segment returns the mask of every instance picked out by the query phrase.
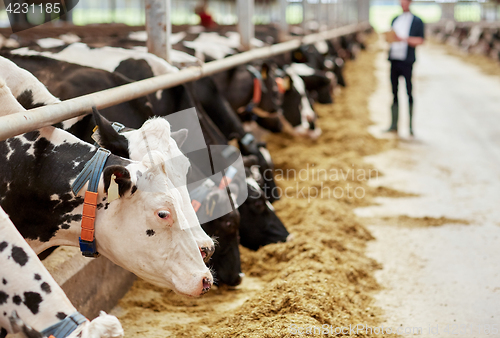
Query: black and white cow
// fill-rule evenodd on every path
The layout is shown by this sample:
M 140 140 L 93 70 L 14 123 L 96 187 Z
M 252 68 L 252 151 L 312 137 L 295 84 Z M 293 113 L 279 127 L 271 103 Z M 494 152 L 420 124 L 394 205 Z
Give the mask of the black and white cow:
M 336 84 L 346 87 L 343 72 L 344 60 L 339 56 L 338 47 L 330 40 L 317 42 L 313 45 L 309 45 L 303 46 L 292 52 L 292 63 L 304 63 L 311 67 L 315 70 L 319 71 L 315 76 L 319 76 L 321 75 L 326 77 Z M 308 86 L 308 90 L 316 90 L 321 87 L 321 83 L 312 83 Z M 327 102 L 319 102 L 322 103 L 329 103 Z
M 90 322 L 84 317 L 80 315 L 65 294 L 40 261 L 37 256 L 14 226 L 5 212 L 0 207 L 0 264 L 1 268 L 0 273 L 0 337 L 4 338 L 8 333 L 12 334 L 20 331 L 29 337 L 39 332 L 43 332 L 45 337 L 54 333 L 54 330 L 46 330 L 51 327 L 56 328 L 68 323 L 73 318 L 80 319 L 79 325 L 75 324 L 67 336 L 72 337 L 92 338 L 96 337 L 109 338 L 113 337 L 117 338 L 122 337 L 124 333 L 120 323 L 116 317 L 102 312 L 100 316 Z M 22 318 L 22 324 L 18 319 Z
M 283 115 L 293 128 L 295 133 L 300 136 L 306 136 L 312 139 L 317 139 L 321 134 L 321 130 L 316 124 L 316 120 L 317 118 L 308 96 L 304 82 L 299 74 L 298 74 L 301 70 L 300 64 L 293 64 L 285 68 L 285 74 L 284 81 L 286 90 L 283 102 Z
M 240 149 L 243 155 L 255 154 L 259 159 L 259 163 L 261 170 L 267 173 L 271 167 L 263 164 L 270 162 L 270 157 L 264 145 L 258 143 L 253 138 L 249 140 L 249 134 L 244 134 L 243 140 L 240 143 Z M 44 70 L 51 69 L 56 69 L 60 68 L 59 62 L 65 63 L 61 61 L 51 60 L 44 60 L 43 67 L 37 66 L 35 62 L 29 62 L 26 57 L 12 56 L 12 60 L 17 63 L 25 66 L 38 77 L 39 73 L 42 77 L 44 74 Z M 209 145 L 216 144 L 224 144 L 225 140 L 223 135 L 218 132 L 208 116 L 200 116 L 202 127 L 205 126 L 204 135 Z M 268 220 L 266 217 L 261 217 L 261 221 L 257 229 L 264 232 L 264 237 L 271 227 L 279 227 L 285 230 L 279 241 L 285 241 L 287 237 L 286 229 L 281 221 L 277 222 L 276 215 Z M 244 227 L 255 228 L 255 224 L 252 218 L 241 220 L 240 228 Z M 259 237 L 257 236 L 250 239 L 254 246 L 262 246 L 265 242 L 259 242 Z M 125 125 L 129 126 L 126 115 L 121 115 L 117 120 Z M 265 190 L 264 196 L 272 196 L 272 185 L 269 190 Z M 125 143 L 123 149 L 128 149 L 132 144 Z M 256 202 L 256 200 L 250 199 L 243 204 Z M 220 134 L 214 139 L 208 140 L 207 138 L 215 135 Z M 274 182 L 272 177 L 267 174 L 267 178 L 272 182 Z M 228 119 L 234 119 L 227 112 Z M 25 61 L 18 61 L 18 58 L 21 58 Z M 124 152 L 116 152 L 120 154 L 124 154 Z M 81 81 L 80 85 L 84 85 Z M 237 125 L 236 121 L 233 125 Z M 107 119 L 110 117 L 106 115 Z
M 172 184 L 163 165 L 168 159 L 160 152 L 152 151 L 140 162 L 128 160 L 111 154 L 105 162 L 102 172 L 98 177 L 98 190 L 95 203 L 95 239 L 98 251 L 116 264 L 155 284 L 170 288 L 183 295 L 198 296 L 208 291 L 212 283 L 212 275 L 205 265 L 183 209 L 181 193 Z M 97 148 L 58 128 L 47 127 L 0 142 L 0 204 L 37 254 L 50 247 L 60 245 L 79 246 L 84 198 L 89 185 L 84 185 L 76 195 L 72 190 L 72 185 L 85 166 L 98 152 Z M 16 112 L 24 111 L 22 106 L 15 107 L 16 100 L 2 79 L 0 86 L 1 115 L 11 114 L 3 108 L 8 106 Z M 173 141 L 171 147 L 178 147 Z
M 30 108 L 60 102 L 57 98 L 52 95 L 43 84 L 38 81 L 33 75 L 5 58 L 0 57 L 0 64 L 3 76 L 17 100 L 26 108 Z M 58 82 L 54 75 L 48 75 L 50 88 L 64 88 L 75 96 L 80 88 L 84 91 L 88 91 L 89 83 L 84 80 L 89 78 L 88 74 L 93 75 L 102 80 L 109 76 L 113 79 L 114 74 L 100 70 L 89 68 L 82 69 L 81 66 L 64 63 L 59 65 L 67 72 L 70 78 L 68 82 Z M 57 125 L 84 140 L 90 142 L 95 142 L 90 138 L 95 124 L 91 115 L 66 120 Z M 198 225 L 191 228 L 203 257 L 208 260 L 214 249 L 213 243 Z M 138 116 L 144 121 L 153 114 L 147 111 L 148 107 L 138 103 L 137 109 L 133 108 L 124 111 L 130 119 L 129 124 L 143 126 L 137 122 Z M 182 208 L 190 224 L 199 224 L 190 203 L 188 194 L 184 186 L 179 185 L 181 194 L 183 198 Z M 184 170 L 184 178 L 188 168 L 177 168 L 169 167 L 169 177 L 177 177 L 180 170 Z M 170 158 L 181 156 L 178 148 L 172 147 L 166 155 Z M 128 151 L 119 151 L 117 147 L 109 149 L 116 155 L 128 158 Z M 18 63 L 29 65 L 34 64 L 21 57 Z M 70 85 L 74 78 L 81 80 L 75 85 Z M 107 110 L 107 114 L 114 116 L 115 110 Z M 141 130 L 141 133 L 149 133 L 149 130 Z M 167 141 L 174 142 L 169 136 Z M 42 67 L 42 73 L 48 68 Z M 56 61 L 43 59 L 40 61 Z M 142 156 L 136 158 L 142 161 Z M 40 58 L 35 55 L 35 59 Z

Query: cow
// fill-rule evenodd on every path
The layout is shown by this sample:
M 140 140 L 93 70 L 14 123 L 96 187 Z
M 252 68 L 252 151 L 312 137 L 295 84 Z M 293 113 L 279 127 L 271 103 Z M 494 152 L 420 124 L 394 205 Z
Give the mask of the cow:
M 240 141 L 240 149 L 243 155 L 253 154 L 258 156 L 260 168 L 264 173 L 267 173 L 267 177 L 270 182 L 274 182 L 272 177 L 268 173 L 272 167 L 262 165 L 271 161 L 269 154 L 265 148 L 265 145 L 256 141 L 251 134 L 245 133 Z M 65 62 L 47 59 L 39 60 L 37 55 L 36 60 L 30 59 L 34 56 L 26 57 L 10 55 L 9 57 L 16 63 L 28 68 L 32 72 L 36 75 L 42 77 L 42 82 L 49 81 L 44 75 L 48 69 L 60 69 Z M 223 144 L 227 141 L 207 115 L 199 115 L 206 141 L 208 145 L 219 144 Z M 258 231 L 264 231 L 264 236 L 269 230 L 269 225 L 265 218 L 261 218 L 261 222 L 258 226 Z M 240 229 L 244 227 L 255 228 L 255 224 L 251 218 L 246 219 L 242 219 L 240 225 Z M 275 226 L 285 229 L 282 233 L 286 233 L 286 229 L 281 221 L 277 222 L 274 218 L 269 220 L 273 227 Z M 250 239 L 254 247 L 258 247 L 262 246 L 264 242 L 259 242 L 259 236 Z M 265 189 L 263 195 L 270 196 L 277 200 L 277 195 L 273 194 L 272 185 L 270 189 Z M 118 121 L 126 125 L 129 125 L 127 121 L 128 116 L 124 115 L 120 115 Z M 130 145 L 125 143 L 120 146 L 126 151 Z M 249 199 L 243 204 L 250 203 L 255 203 L 256 199 Z M 284 241 L 288 238 L 284 234 L 279 241 Z M 81 87 L 86 87 L 81 81 L 77 84 Z M 71 85 L 71 83 L 65 83 L 65 85 L 59 84 L 63 87 Z M 38 61 L 43 61 L 43 65 L 37 65 Z M 228 119 L 236 120 L 229 116 Z M 199 113 L 203 111 L 203 109 L 199 109 Z M 61 77 L 59 81 L 64 82 Z M 242 127 L 240 132 L 244 132 Z M 93 125 L 87 129 L 93 128 Z M 250 208 L 251 211 L 256 208 Z M 237 125 L 236 121 L 233 125 Z M 64 68 L 69 70 L 69 67 Z
M 205 265 L 187 219 L 182 210 L 182 196 L 169 180 L 164 165 L 165 155 L 153 150 L 141 162 L 128 160 L 112 154 L 105 150 L 84 142 L 67 132 L 53 127 L 45 127 L 40 129 L 0 142 L 0 205 L 10 217 L 19 231 L 37 253 L 56 245 L 80 246 L 86 256 L 94 257 L 99 253 L 151 283 L 172 289 L 179 294 L 194 297 L 202 295 L 210 289 L 213 279 L 211 273 Z M 0 99 L 3 116 L 13 113 L 2 108 L 7 105 L 19 113 L 25 109 L 16 100 L 2 78 L 0 85 Z M 86 183 L 88 172 L 92 175 L 90 182 Z
M 318 42 L 313 45 L 302 46 L 291 53 L 291 59 L 292 63 L 302 63 L 306 64 L 317 71 L 316 76 L 324 76 L 334 83 L 344 87 L 346 85 L 343 74 L 344 60 L 339 55 L 339 49 L 333 41 L 329 40 Z M 308 90 L 316 90 L 319 88 L 318 84 L 312 83 L 308 88 Z
M 282 101 L 282 93 L 280 93 L 277 83 L 273 64 L 264 62 L 260 65 L 248 65 L 238 66 L 227 71 L 220 72 L 211 76 L 215 82 L 218 88 L 224 95 L 233 110 L 237 112 L 242 121 L 248 121 L 255 120 L 257 124 L 266 129 L 276 133 L 280 132 L 284 129 L 278 114 Z
M 249 249 L 256 250 L 262 246 L 273 243 L 284 242 L 293 238 L 286 229 L 282 222 L 276 215 L 272 206 L 267 199 L 264 192 L 254 178 L 248 174 L 246 181 L 248 189 L 248 197 L 246 201 L 237 208 L 241 216 L 241 221 L 239 229 L 241 244 Z M 120 134 L 110 127 L 110 122 L 102 118 L 97 118 L 100 131 L 107 133 L 106 139 L 116 139 Z M 161 143 L 154 139 L 149 143 L 152 147 Z M 257 166 L 258 159 L 255 156 L 250 166 Z M 221 246 L 221 250 L 234 250 L 234 246 L 228 245 L 226 249 Z M 196 177 L 207 177 L 208 173 L 204 172 Z M 127 137 L 127 131 L 121 135 Z M 218 249 L 215 251 L 214 258 L 217 253 Z M 217 185 L 221 182 L 214 182 Z M 227 224 L 228 228 L 231 225 Z
M 298 74 L 297 67 L 292 66 L 291 66 L 285 68 L 285 78 L 287 84 L 285 86 L 286 90 L 284 98 L 283 109 L 283 114 L 286 119 L 291 125 L 297 135 L 306 136 L 312 139 L 317 139 L 321 134 L 321 129 L 317 127 L 315 122 L 317 118 L 308 97 L 304 82 Z
M 124 332 L 117 317 L 103 313 L 92 321 L 88 320 L 77 311 L 65 294 L 12 223 L 4 210 L 0 208 L 0 264 L 2 268 L 0 272 L 0 337 L 5 338 L 6 334 L 23 333 L 28 337 L 45 336 L 57 333 L 67 333 L 63 336 L 88 338 L 99 337 L 105 338 L 112 337 L 116 338 L 123 337 Z M 67 324 L 65 331 L 61 329 Z
M 44 105 L 57 103 L 61 101 L 52 95 L 43 84 L 42 84 L 30 73 L 24 69 L 19 68 L 16 64 L 4 58 L 0 57 L 0 65 L 2 69 L 2 74 L 9 85 L 16 99 L 22 104 L 25 109 L 28 109 Z M 70 132 L 87 142 L 95 142 L 91 137 L 94 124 L 92 120 L 92 115 L 74 118 L 55 125 Z M 208 260 L 213 253 L 214 249 L 213 243 L 201 229 L 198 225 L 191 228 L 196 239 L 203 257 Z M 183 197 L 182 210 L 187 215 L 189 223 L 194 225 L 198 223 L 188 197 L 187 191 L 179 184 L 178 186 Z M 152 111 L 147 112 L 149 107 L 138 104 L 138 108 L 130 111 L 125 110 L 130 116 L 132 125 L 142 125 L 133 120 L 135 116 L 139 115 L 144 119 L 152 115 Z M 80 75 L 89 76 L 79 66 L 71 67 L 71 64 L 64 64 L 65 68 L 73 79 L 74 73 L 78 80 Z M 89 69 L 90 76 L 97 75 L 99 79 L 110 75 L 112 80 L 113 74 L 98 70 Z M 110 150 L 116 155 L 128 158 L 128 152 L 118 150 L 111 148 Z M 70 85 L 66 86 L 62 85 L 57 88 L 64 88 L 68 92 L 75 93 L 77 89 Z M 166 155 L 176 157 L 181 155 L 179 151 L 172 146 L 171 153 Z M 177 177 L 177 171 L 181 168 L 170 168 L 169 177 Z M 114 117 L 115 108 L 107 113 Z M 50 82 L 52 88 L 52 84 L 57 82 Z M 78 86 L 79 89 L 85 86 Z M 187 172 L 187 167 L 183 169 Z M 53 79 L 53 76 L 48 76 Z
M 171 160 L 166 163 L 169 168 L 169 176 L 172 180 L 174 185 L 181 191 L 184 202 L 184 210 L 186 215 L 192 218 L 188 221 L 193 224 L 198 222 L 191 203 L 186 187 L 186 175 L 178 175 L 180 169 L 176 163 L 183 157 L 178 148 L 170 147 L 170 124 L 162 118 L 147 121 L 138 131 L 127 127 L 125 136 L 106 132 L 109 128 L 114 130 L 111 124 L 95 110 L 94 117 L 99 127 L 100 143 L 115 154 L 119 154 L 126 158 L 141 159 L 146 152 L 144 135 L 148 135 L 151 145 L 165 154 Z M 203 229 L 208 230 L 209 236 L 217 236 L 219 245 L 226 254 L 231 251 L 231 257 L 226 257 L 219 253 L 210 263 L 218 276 L 217 281 L 222 284 L 236 285 L 241 282 L 238 243 L 238 233 L 233 230 L 239 228 L 239 214 L 236 209 L 220 218 L 204 224 Z M 10 68 L 10 73 L 9 83 L 15 86 L 20 97 L 27 97 L 26 92 L 30 92 L 34 102 L 23 101 L 27 107 L 31 107 L 44 102 L 55 103 L 60 101 L 50 94 L 44 86 L 24 70 L 19 69 L 9 61 L 0 59 L 0 65 L 4 66 L 4 70 Z M 186 139 L 185 134 L 182 130 L 171 134 L 180 148 Z M 202 203 L 200 210 L 204 210 L 204 206 L 220 194 L 220 189 L 215 189 Z M 214 251 L 213 246 L 207 247 L 200 247 L 203 256 L 207 262 Z M 64 121 L 62 124 L 71 125 L 70 121 Z M 190 228 L 194 233 L 196 228 Z M 203 243 L 202 236 L 199 243 Z M 162 136 L 166 136 L 165 141 Z M 178 164 L 182 167 L 183 163 Z

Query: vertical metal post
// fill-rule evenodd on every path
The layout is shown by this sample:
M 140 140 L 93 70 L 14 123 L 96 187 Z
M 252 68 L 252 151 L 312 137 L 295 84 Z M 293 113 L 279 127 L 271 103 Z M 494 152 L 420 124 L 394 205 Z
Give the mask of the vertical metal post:
M 327 4 L 327 17 L 326 15 L 327 25 L 328 29 L 332 29 L 333 19 L 332 13 L 333 5 L 331 1 L 332 0 L 329 0 Z
M 343 0 L 337 0 L 337 27 L 339 27 L 343 25 L 344 11 Z
M 114 22 L 116 21 L 116 13 L 117 5 L 116 0 L 110 0 L 110 5 L 111 17 L 111 21 Z
M 302 0 L 302 27 L 305 31 L 307 25 L 306 24 L 307 19 L 308 5 L 307 0 Z
M 288 31 L 288 24 L 286 20 L 286 15 L 288 3 L 288 0 L 279 0 L 280 12 L 280 29 L 282 34 L 286 34 Z
M 149 52 L 170 62 L 171 41 L 170 43 L 171 29 L 171 23 L 170 19 L 171 9 L 171 0 L 145 0 L 146 18 L 146 30 L 148 35 L 147 46 Z
M 238 22 L 238 30 L 241 37 L 241 44 L 244 49 L 247 50 L 251 49 L 251 40 L 254 36 L 253 14 L 254 12 L 254 0 L 237 0 Z
M 315 16 L 315 20 L 318 26 L 318 30 L 321 26 L 322 20 L 321 1 L 322 0 L 317 0 L 316 7 Z

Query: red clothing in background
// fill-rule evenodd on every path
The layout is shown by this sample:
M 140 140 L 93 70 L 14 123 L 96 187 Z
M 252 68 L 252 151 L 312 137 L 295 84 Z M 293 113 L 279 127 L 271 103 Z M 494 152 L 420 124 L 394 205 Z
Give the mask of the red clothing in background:
M 205 27 L 209 28 L 214 26 L 215 24 L 215 22 L 213 20 L 211 15 L 206 12 L 199 12 L 198 14 L 200 18 L 200 24 Z

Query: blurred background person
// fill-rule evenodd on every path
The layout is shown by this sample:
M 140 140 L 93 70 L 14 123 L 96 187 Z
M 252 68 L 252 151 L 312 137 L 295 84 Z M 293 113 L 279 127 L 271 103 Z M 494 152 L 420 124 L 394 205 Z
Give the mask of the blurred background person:
M 211 15 L 208 11 L 208 0 L 203 0 L 200 4 L 196 6 L 195 10 L 195 14 L 197 14 L 200 18 L 200 25 L 201 25 L 206 28 L 212 28 L 216 26 L 216 24 Z
M 416 59 L 415 54 L 415 47 L 424 43 L 424 23 L 420 18 L 411 13 L 410 8 L 411 0 L 402 0 L 400 2 L 403 12 L 393 20 L 391 25 L 392 29 L 388 42 L 392 42 L 389 54 L 389 60 L 391 63 L 391 80 L 393 96 L 393 103 L 391 109 L 392 122 L 388 132 L 393 132 L 397 133 L 398 129 L 399 103 L 398 105 L 398 81 L 401 76 L 405 78 L 409 103 L 409 125 L 410 135 L 413 135 L 413 124 L 412 126 L 413 110 L 412 81 L 412 71 L 413 65 Z

